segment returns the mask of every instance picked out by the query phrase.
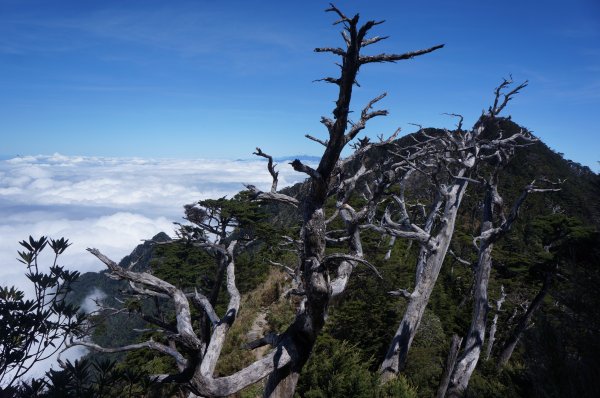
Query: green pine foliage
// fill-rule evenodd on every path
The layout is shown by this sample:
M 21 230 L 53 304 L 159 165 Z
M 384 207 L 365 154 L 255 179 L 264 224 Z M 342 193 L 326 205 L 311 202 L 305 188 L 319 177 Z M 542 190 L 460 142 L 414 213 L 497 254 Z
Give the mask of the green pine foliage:
M 369 370 L 372 358 L 366 357 L 360 348 L 352 345 L 346 341 L 342 341 L 326 336 L 319 337 L 314 349 L 313 354 L 303 370 L 296 391 L 296 397 L 313 398 L 344 397 L 369 398 L 385 398 L 389 397 L 408 398 L 416 398 L 415 390 L 406 380 L 403 376 L 384 386 L 380 385 L 377 373 Z

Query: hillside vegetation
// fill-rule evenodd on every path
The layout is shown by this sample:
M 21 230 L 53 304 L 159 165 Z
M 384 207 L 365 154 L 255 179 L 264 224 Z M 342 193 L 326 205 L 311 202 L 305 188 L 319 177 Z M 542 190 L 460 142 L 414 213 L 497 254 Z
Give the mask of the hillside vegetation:
M 480 361 L 469 386 L 467 397 L 534 397 L 595 396 L 600 392 L 599 355 L 600 300 L 596 288 L 599 282 L 600 239 L 598 233 L 600 208 L 596 199 L 600 193 L 600 178 L 587 168 L 566 160 L 540 142 L 519 150 L 502 176 L 501 187 L 505 200 L 511 201 L 528 181 L 541 177 L 565 180 L 560 191 L 528 198 L 511 233 L 496 245 L 489 291 L 490 306 L 494 307 L 503 287 L 506 299 L 498 316 L 496 342 L 489 359 Z M 476 253 L 471 242 L 478 229 L 482 189 L 471 188 L 461 210 L 452 248 L 457 257 L 448 256 L 412 348 L 404 376 L 386 392 L 378 389 L 377 369 L 406 304 L 402 297 L 389 297 L 387 292 L 412 285 L 417 248 L 408 241 L 397 239 L 387 260 L 389 239 L 374 234 L 364 239 L 367 256 L 385 278 L 379 279 L 367 267 L 357 269 L 345 294 L 331 306 L 328 322 L 300 379 L 296 395 L 310 397 L 343 396 L 434 396 L 442 373 L 452 334 L 464 335 L 468 329 L 472 304 L 473 269 L 457 260 L 476 261 Z M 276 245 L 261 244 L 237 258 L 236 274 L 243 300 L 238 322 L 229 336 L 217 369 L 218 374 L 229 374 L 244 367 L 259 354 L 250 350 L 240 353 L 239 347 L 268 332 L 282 332 L 293 316 L 298 299 L 285 293 L 291 287 L 289 278 L 276 263 L 296 262 L 295 257 Z M 213 261 L 193 246 L 175 242 L 161 245 L 143 244 L 120 263 L 126 267 L 133 261 L 139 270 L 147 270 L 179 286 L 200 286 L 209 291 L 216 275 Z M 151 312 L 159 310 L 166 321 L 173 312 L 149 301 L 127 301 L 128 312 L 107 316 L 95 330 L 94 341 L 113 346 L 134 342 L 143 337 L 131 330 L 149 327 L 136 314 L 144 308 Z M 545 276 L 555 265 L 559 268 L 546 296 L 505 369 L 498 373 L 495 362 L 504 342 L 542 286 Z M 118 356 L 117 368 L 135 368 L 146 374 L 157 373 L 174 364 L 166 357 L 162 359 L 147 350 Z M 76 288 L 77 297 L 84 297 L 97 287 L 108 294 L 104 304 L 113 305 L 126 285 L 122 282 L 110 280 L 101 274 L 83 274 Z M 265 222 L 281 236 L 298 228 L 293 211 L 283 218 L 276 206 L 260 206 Z M 222 291 L 216 308 L 223 310 L 228 297 Z M 251 388 L 241 396 L 260 395 L 260 385 Z M 285 191 L 301 195 L 304 188 L 300 184 Z M 166 237 L 161 234 L 152 240 L 165 243 Z M 558 239 L 550 252 L 544 247 Z M 385 154 L 377 153 L 369 157 L 376 160 Z M 519 128 L 515 123 L 509 123 L 504 128 Z M 97 354 L 91 354 L 90 360 L 97 360 Z M 264 319 L 257 328 L 256 319 Z

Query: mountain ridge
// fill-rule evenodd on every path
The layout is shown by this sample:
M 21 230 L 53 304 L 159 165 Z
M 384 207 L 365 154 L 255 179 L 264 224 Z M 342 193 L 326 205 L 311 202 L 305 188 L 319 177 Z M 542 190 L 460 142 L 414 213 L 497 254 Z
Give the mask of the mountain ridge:
M 506 168 L 500 180 L 500 189 L 509 204 L 526 184 L 537 178 L 563 181 L 560 192 L 530 197 L 525 204 L 513 235 L 497 246 L 493 281 L 490 287 L 490 295 L 496 295 L 501 284 L 507 284 L 509 290 L 529 282 L 521 294 L 532 296 L 539 285 L 533 255 L 527 255 L 527 242 L 522 239 L 543 217 L 562 214 L 576 219 L 595 230 L 596 243 L 600 220 L 600 204 L 594 198 L 600 197 L 600 176 L 587 167 L 565 159 L 540 140 L 532 145 L 518 149 L 512 161 Z M 444 359 L 445 342 L 451 332 L 464 333 L 465 320 L 458 319 L 467 312 L 469 304 L 448 304 L 465 293 L 468 287 L 460 278 L 468 279 L 470 270 L 456 268 L 452 264 L 441 277 L 424 321 L 426 325 L 436 325 L 427 335 L 419 337 L 407 373 L 411 382 L 419 387 L 419 396 L 427 396 L 432 390 L 432 381 L 438 377 L 436 361 Z M 366 346 L 368 339 L 363 333 L 374 333 L 374 325 L 382 322 L 374 318 L 382 310 L 400 312 L 402 305 L 391 306 L 386 301 L 383 286 L 358 269 L 352 280 L 352 286 L 342 303 L 331 309 L 331 325 L 327 331 L 328 338 L 347 340 L 357 345 L 356 349 L 368 357 L 378 357 L 380 348 Z M 561 331 L 574 345 L 570 348 L 584 358 L 579 361 L 565 362 L 563 371 L 572 374 L 573 369 L 580 369 L 583 363 L 596 363 L 589 356 L 600 351 L 596 345 L 584 353 L 579 346 L 587 341 L 582 336 L 579 341 L 574 334 L 598 336 L 593 330 L 595 324 L 600 321 L 599 306 L 584 304 L 587 306 L 571 310 L 578 315 L 579 311 L 592 321 L 589 326 L 570 327 L 567 314 L 550 307 L 538 315 L 539 327 L 528 333 L 517 356 L 525 364 L 515 368 L 515 372 L 521 372 L 532 380 L 540 380 L 547 370 L 535 371 L 528 364 L 539 360 L 543 353 L 535 353 L 543 335 L 536 337 L 536 333 L 549 333 L 545 322 L 559 322 L 565 330 Z M 466 199 L 459 221 L 468 227 L 459 227 L 456 234 L 455 252 L 465 251 L 470 241 L 470 228 L 474 224 L 481 192 L 474 186 Z M 590 261 L 596 253 L 583 260 L 579 254 L 566 267 L 562 281 L 565 291 L 575 291 L 583 277 L 600 282 L 597 266 L 592 268 Z M 133 265 L 136 270 L 149 270 L 155 247 L 145 241 L 119 262 L 123 266 Z M 505 396 L 542 396 L 545 390 L 521 383 L 515 374 L 509 372 L 509 380 L 503 379 Z M 495 378 L 484 362 L 474 375 L 471 388 L 481 395 Z M 400 242 L 394 247 L 392 261 L 399 261 L 413 255 L 410 246 Z M 291 211 L 277 212 L 282 206 L 273 206 L 272 211 L 278 222 L 293 225 L 296 216 Z M 594 383 L 594 374 L 586 375 L 581 372 L 571 376 L 591 390 L 598 387 Z M 120 314 L 124 320 L 119 322 L 124 330 L 143 327 L 144 323 L 126 324 L 132 316 Z M 562 392 L 569 388 L 580 391 L 581 386 L 569 387 L 561 384 L 560 380 L 551 380 L 550 387 Z M 402 273 L 377 259 L 376 264 L 386 275 Z M 288 194 L 302 195 L 304 184 L 300 183 L 282 190 Z M 373 322 L 370 326 L 349 322 L 344 319 L 355 319 L 357 313 Z M 509 120 L 503 119 L 502 130 L 509 132 L 522 128 Z M 599 304 L 598 294 L 591 291 L 591 298 L 576 297 L 576 306 L 586 300 Z M 127 286 L 123 282 L 111 281 L 112 291 L 116 295 Z M 99 281 L 100 277 L 106 279 L 106 270 L 94 276 L 83 274 L 84 280 Z M 378 162 L 383 152 L 379 149 L 366 155 L 373 162 Z M 410 280 L 410 267 L 394 281 Z M 111 345 L 125 340 L 121 337 L 103 339 Z M 410 135 L 399 138 L 398 143 L 408 143 L 413 139 Z M 387 330 L 380 330 L 381 335 L 376 340 L 385 343 Z M 563 293 L 557 291 L 555 299 L 566 303 Z M 153 240 L 165 239 L 169 236 L 159 234 Z M 363 307 L 366 302 L 380 307 L 374 308 Z M 266 317 L 271 324 L 277 324 L 277 319 Z M 509 322 L 508 315 L 503 315 L 501 322 Z M 352 163 L 348 167 L 356 169 L 359 163 Z M 511 303 L 509 308 L 517 308 L 517 303 Z M 553 345 L 552 349 L 558 352 L 559 348 Z M 311 387 L 300 385 L 301 390 Z M 352 325 L 356 330 L 347 329 Z M 517 389 L 509 394 L 509 389 Z

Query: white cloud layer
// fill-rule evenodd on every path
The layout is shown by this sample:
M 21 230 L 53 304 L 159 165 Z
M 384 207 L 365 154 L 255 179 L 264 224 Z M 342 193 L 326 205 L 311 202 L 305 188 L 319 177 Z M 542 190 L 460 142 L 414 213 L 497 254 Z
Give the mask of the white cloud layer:
M 262 189 L 270 189 L 271 179 L 263 160 L 191 160 L 82 157 L 55 155 L 49 156 L 27 156 L 0 161 L 0 284 L 9 286 L 14 285 L 27 292 L 31 292 L 29 281 L 24 277 L 25 267 L 15 259 L 20 248 L 18 242 L 31 236 L 38 238 L 43 235 L 53 238 L 66 237 L 73 243 L 61 258 L 60 263 L 70 269 L 82 272 L 102 270 L 104 266 L 84 249 L 94 246 L 116 261 L 129 254 L 136 245 L 162 231 L 173 235 L 173 221 L 180 221 L 183 214 L 182 206 L 201 199 L 231 196 L 243 189 L 243 184 L 252 184 Z M 303 180 L 304 176 L 293 171 L 284 161 L 278 168 L 280 188 Z M 41 376 L 49 365 L 46 360 L 44 364 L 37 364 L 31 375 Z M 42 267 L 47 269 L 52 259 L 49 254 L 41 259 Z M 79 357 L 86 350 L 78 349 L 66 355 L 70 358 Z
M 271 178 L 267 171 L 263 160 L 190 160 L 84 157 L 55 154 L 51 156 L 27 156 L 0 161 L 0 277 L 5 285 L 15 284 L 22 287 L 25 283 L 23 266 L 15 260 L 19 246 L 17 242 L 30 236 L 38 237 L 44 235 L 55 238 L 66 237 L 74 244 L 63 255 L 62 264 L 82 272 L 99 270 L 104 267 L 84 249 L 95 246 L 116 261 L 128 254 L 141 240 L 150 238 L 161 231 L 173 234 L 173 221 L 182 220 L 182 205 L 202 199 L 235 195 L 247 182 L 266 190 L 270 188 Z M 281 187 L 300 181 L 303 177 L 285 163 L 279 166 Z

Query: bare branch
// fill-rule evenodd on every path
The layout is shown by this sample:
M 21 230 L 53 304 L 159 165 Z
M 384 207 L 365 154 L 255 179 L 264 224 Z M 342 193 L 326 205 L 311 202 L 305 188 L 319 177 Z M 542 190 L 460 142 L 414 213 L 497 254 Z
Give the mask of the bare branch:
M 83 346 L 99 352 L 112 353 L 130 351 L 136 350 L 142 348 L 149 348 L 170 356 L 174 358 L 179 367 L 185 368 L 189 362 L 175 349 L 150 339 L 149 341 L 118 347 L 111 348 L 103 347 L 97 344 L 84 341 L 80 341 L 72 340 L 68 343 L 65 346 L 61 353 L 70 348 L 76 346 Z M 59 353 L 59 363 L 62 362 Z
M 347 254 L 339 253 L 336 253 L 325 256 L 322 263 L 326 264 L 335 260 L 339 260 L 352 261 L 360 263 L 365 265 L 371 269 L 380 279 L 384 279 L 383 278 L 375 266 L 370 263 L 364 259 L 360 257 L 354 256 Z
M 527 197 L 529 193 L 557 192 L 561 190 L 559 187 L 563 181 L 559 180 L 556 182 L 548 182 L 553 188 L 540 188 L 535 185 L 535 180 L 530 183 L 530 184 L 523 188 L 521 195 L 517 199 L 514 204 L 509 215 L 499 228 L 502 233 L 506 233 L 511 229 L 512 225 L 518 216 L 519 211 L 521 206 Z
M 363 40 L 361 44 L 362 47 L 365 47 L 369 45 L 374 44 L 380 41 L 385 40 L 390 37 L 388 36 L 375 36 L 375 37 L 368 39 Z
M 406 289 L 401 289 L 393 291 L 388 291 L 387 294 L 391 296 L 398 297 L 402 297 L 408 299 L 410 298 L 412 293 L 410 292 Z
M 300 202 L 297 199 L 287 195 L 279 193 L 268 192 L 264 192 L 260 190 L 254 185 L 249 184 L 245 186 L 252 194 L 252 199 L 262 201 L 271 201 L 278 202 L 286 204 L 291 205 L 297 208 Z
M 325 220 L 325 223 L 326 225 L 329 224 L 335 220 L 339 214 L 339 208 L 336 208 L 333 214 L 329 218 Z
M 275 171 L 275 166 L 273 163 L 273 157 L 265 153 L 258 147 L 256 147 L 256 152 L 252 153 L 255 155 L 268 159 L 268 170 L 271 175 L 273 179 L 272 185 L 271 188 L 271 193 L 276 193 L 277 189 L 278 180 L 278 176 L 279 172 Z
M 299 159 L 295 159 L 294 161 L 289 164 L 294 168 L 295 171 L 302 172 L 307 174 L 311 177 L 317 180 L 322 180 L 322 176 L 315 170 L 309 166 L 306 165 L 302 163 Z
M 380 147 L 384 147 L 387 145 L 392 144 L 397 137 L 401 130 L 399 127 L 395 132 L 386 139 L 383 139 L 383 136 L 380 136 L 380 142 L 369 142 L 365 145 L 361 146 L 357 149 L 349 156 L 339 161 L 336 167 L 341 170 L 348 164 L 352 163 L 356 158 L 366 153 L 373 148 Z
M 333 12 L 337 14 L 340 18 L 341 19 L 333 23 L 336 25 L 343 22 L 352 22 L 352 20 L 345 16 L 334 4 L 330 3 L 330 8 L 329 8 L 324 11 L 329 12 Z M 357 15 L 353 18 L 357 19 Z
M 346 52 L 341 48 L 324 47 L 322 48 L 315 48 L 314 51 L 317 52 L 329 52 L 342 57 L 346 56 Z
M 338 85 L 339 86 L 341 82 L 339 78 L 326 77 L 324 78 L 313 80 L 313 82 L 324 82 Z
M 343 30 L 340 32 L 343 38 L 346 45 L 346 46 L 350 46 L 351 44 L 351 39 L 348 35 L 348 33 L 344 30 Z
M 129 280 L 129 285 L 132 290 L 137 293 L 150 296 L 164 298 L 169 298 L 171 297 L 167 294 L 158 292 L 151 289 L 146 289 L 140 286 L 137 286 L 134 282 L 130 281 Z
M 420 244 L 424 245 L 427 249 L 431 251 L 435 251 L 436 247 L 435 241 L 432 237 L 431 239 L 429 234 L 425 234 L 417 232 L 401 230 L 392 228 L 388 226 L 379 226 L 372 224 L 364 224 L 366 225 L 361 225 L 361 229 L 370 229 L 379 233 L 418 241 Z
M 528 80 L 520 84 L 515 88 L 507 93 L 503 93 L 503 90 L 508 87 L 513 83 L 512 76 L 508 79 L 503 79 L 503 81 L 494 91 L 495 95 L 494 104 L 488 110 L 489 115 L 493 117 L 498 115 L 505 107 L 515 94 L 516 95 L 522 89 L 528 85 Z M 502 102 L 500 104 L 500 97 L 503 96 Z
M 269 260 L 269 263 L 273 265 L 281 267 L 287 274 L 293 278 L 295 278 L 296 274 L 294 270 L 291 268 L 281 263 Z
M 460 131 L 462 130 L 462 126 L 463 124 L 464 118 L 462 115 L 453 113 L 444 113 L 442 114 L 454 117 L 457 117 L 459 120 L 458 124 L 456 126 L 457 130 Z
M 328 236 L 326 236 L 325 239 L 327 243 L 332 244 L 340 244 L 348 241 L 348 240 L 352 238 L 349 236 L 344 236 L 336 238 L 332 238 Z
M 361 56 L 359 59 L 360 65 L 364 64 L 376 62 L 394 62 L 413 58 L 417 56 L 423 55 L 434 51 L 444 47 L 444 44 L 440 44 L 429 48 L 406 53 L 402 54 L 381 54 L 373 56 Z
M 305 137 L 322 145 L 326 147 L 328 145 L 328 141 L 326 140 L 322 140 L 315 137 L 311 135 L 307 134 L 305 134 Z
M 147 286 L 156 291 L 162 292 L 170 296 L 175 307 L 176 312 L 177 328 L 181 341 L 192 348 L 197 349 L 201 346 L 201 342 L 194 332 L 191 319 L 191 314 L 188 301 L 184 293 L 169 283 L 162 280 L 150 274 L 143 272 L 135 272 L 124 269 L 107 257 L 102 254 L 98 249 L 86 249 L 104 263 L 112 273 L 120 278 Z
M 388 114 L 387 110 L 370 111 L 375 103 L 376 103 L 385 97 L 388 93 L 383 93 L 370 101 L 365 107 L 362 111 L 360 119 L 350 130 L 345 137 L 346 142 L 348 142 L 355 138 L 358 133 L 365 128 L 367 121 L 377 116 L 384 116 Z
M 455 254 L 453 250 L 449 249 L 448 252 L 455 260 L 462 264 L 466 266 L 472 267 L 473 265 L 473 263 L 467 260 L 466 260 Z
M 371 20 L 365 23 L 359 30 L 357 34 L 356 39 L 357 43 L 361 45 L 362 48 L 362 44 L 365 40 L 366 35 L 369 31 L 372 28 L 377 25 L 379 25 L 385 22 L 384 20 L 379 21 L 375 21 Z
M 217 325 L 221 321 L 214 309 L 214 308 L 207 297 L 200 293 L 194 288 L 194 294 L 191 296 L 194 303 L 206 313 L 209 319 L 213 325 Z

